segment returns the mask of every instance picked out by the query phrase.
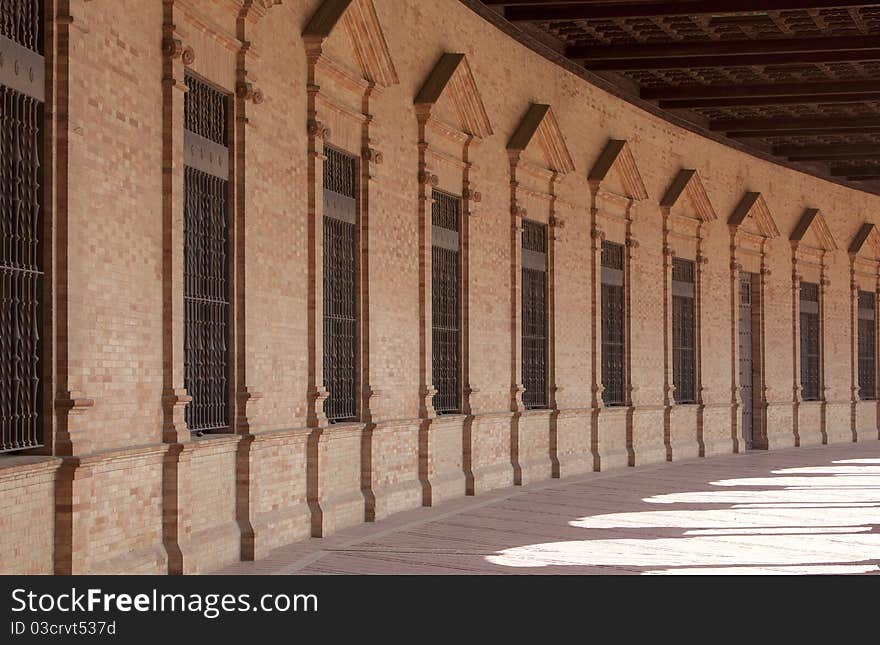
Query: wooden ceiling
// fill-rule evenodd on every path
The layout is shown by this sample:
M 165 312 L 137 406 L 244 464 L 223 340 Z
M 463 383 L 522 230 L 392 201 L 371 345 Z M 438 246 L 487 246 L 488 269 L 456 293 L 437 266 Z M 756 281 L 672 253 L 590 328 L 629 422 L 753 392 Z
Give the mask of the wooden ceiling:
M 649 102 L 676 120 L 724 137 L 727 141 L 811 173 L 875 192 L 880 191 L 880 1 L 832 0 L 542 0 L 523 1 L 483 0 L 484 9 L 512 32 L 553 51 L 613 85 L 620 95 L 638 103 Z

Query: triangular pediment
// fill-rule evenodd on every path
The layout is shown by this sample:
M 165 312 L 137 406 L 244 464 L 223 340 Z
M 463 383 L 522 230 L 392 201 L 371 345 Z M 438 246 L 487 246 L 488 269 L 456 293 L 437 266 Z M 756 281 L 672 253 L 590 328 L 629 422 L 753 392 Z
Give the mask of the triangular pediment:
M 818 208 L 809 208 L 804 212 L 790 237 L 790 241 L 796 244 L 804 244 L 811 247 L 828 251 L 832 251 L 838 248 L 825 219 Z
M 728 224 L 737 228 L 744 227 L 748 228 L 750 222 L 755 232 L 764 238 L 775 238 L 780 234 L 762 194 L 758 192 L 748 192 L 744 196 L 728 220 Z
M 678 213 L 707 222 L 717 219 L 716 211 L 712 205 L 698 171 L 694 169 L 682 169 L 678 173 L 661 201 L 661 206 L 672 212 Z
M 532 103 L 527 111 L 510 140 L 508 144 L 508 150 L 520 152 L 527 150 L 533 142 L 537 145 L 545 161 L 547 168 L 561 174 L 569 173 L 575 169 L 574 164 L 552 109 L 549 105 Z
M 429 110 L 442 101 L 449 101 L 462 132 L 481 138 L 494 134 L 491 125 L 473 75 L 465 55 L 460 53 L 444 53 L 429 75 L 415 99 L 415 104 Z
M 338 25 L 343 24 L 356 59 L 364 78 L 385 87 L 398 84 L 398 77 L 372 0 L 324 0 L 313 15 L 303 32 L 303 38 L 308 42 L 322 42 L 332 34 Z
M 634 200 L 642 200 L 648 197 L 647 191 L 630 148 L 626 140 L 617 140 L 613 139 L 608 141 L 605 148 L 587 177 L 591 183 L 597 185 Z
M 865 255 L 870 254 L 875 259 L 880 259 L 880 234 L 874 224 L 866 221 L 860 228 L 850 245 L 849 252 L 854 255 Z

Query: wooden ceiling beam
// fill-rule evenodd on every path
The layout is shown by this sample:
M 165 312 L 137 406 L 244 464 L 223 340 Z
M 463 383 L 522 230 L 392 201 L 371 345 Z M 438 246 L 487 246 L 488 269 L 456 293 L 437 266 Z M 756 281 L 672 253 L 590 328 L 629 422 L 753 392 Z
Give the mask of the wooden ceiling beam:
M 880 166 L 836 166 L 831 168 L 831 175 L 836 177 L 859 178 L 871 178 L 880 177 Z
M 641 88 L 640 97 L 647 100 L 669 100 L 755 98 L 766 98 L 850 94 L 880 93 L 880 80 L 861 80 L 859 81 L 835 81 L 829 82 L 729 85 L 693 85 Z
M 835 37 L 763 39 L 745 40 L 680 41 L 657 43 L 606 45 L 579 45 L 569 46 L 566 50 L 566 56 L 573 59 L 587 59 L 591 61 L 612 60 L 626 60 L 652 58 L 665 59 L 670 58 L 719 57 L 739 57 L 750 55 L 855 51 L 880 49 L 880 36 L 839 36 Z
M 858 132 L 870 127 L 880 127 L 880 116 L 872 116 L 870 117 L 846 118 L 835 118 L 831 117 L 819 118 L 789 118 L 767 119 L 722 119 L 711 121 L 709 125 L 709 130 L 724 132 L 735 132 L 754 131 L 765 132 L 768 137 L 776 132 L 807 129 L 822 133 L 849 132 Z
M 660 69 L 719 68 L 725 67 L 781 65 L 811 63 L 847 62 L 871 60 L 880 60 L 880 48 L 874 49 L 831 51 L 753 54 L 722 56 L 701 56 L 664 58 L 651 56 L 642 58 L 610 59 L 581 59 L 577 57 L 568 57 L 579 62 L 584 68 L 595 71 L 626 71 Z
M 825 136 L 837 134 L 852 134 L 856 133 L 875 134 L 880 134 L 880 127 L 865 127 L 860 129 L 846 128 L 835 130 L 812 128 L 797 128 L 773 130 L 751 130 L 731 131 L 726 133 L 726 137 L 734 139 L 742 139 L 776 137 L 796 137 Z
M 798 158 L 805 159 L 815 157 L 825 159 L 855 158 L 857 156 L 864 156 L 864 158 L 880 157 L 880 144 L 868 143 L 850 143 L 846 144 L 817 144 L 805 145 L 787 144 L 775 146 L 772 154 L 779 156 L 785 156 L 793 159 Z
M 766 106 L 771 105 L 810 104 L 822 104 L 855 103 L 867 101 L 880 101 L 880 92 L 875 93 L 853 94 L 835 94 L 801 95 L 744 98 L 740 97 L 696 99 L 665 99 L 658 102 L 659 107 L 666 109 L 682 109 L 728 107 Z
M 490 1 L 486 4 L 505 5 L 504 16 L 512 22 L 531 22 L 538 21 L 603 19 L 706 14 L 742 13 L 810 9 L 858 7 L 876 5 L 876 2 L 865 2 L 854 0 L 686 0 L 659 2 L 614 2 L 610 0 L 599 2 L 564 2 L 548 0 L 537 0 L 527 3 Z

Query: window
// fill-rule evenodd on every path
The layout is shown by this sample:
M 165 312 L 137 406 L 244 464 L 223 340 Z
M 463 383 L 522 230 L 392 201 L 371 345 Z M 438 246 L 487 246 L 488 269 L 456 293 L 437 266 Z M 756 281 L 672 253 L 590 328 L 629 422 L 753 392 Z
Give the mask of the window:
M 820 332 L 818 310 L 819 312 L 819 285 L 815 283 L 802 282 L 800 289 L 800 308 L 801 390 L 802 399 L 806 401 L 819 400 L 819 370 L 820 360 L 819 337 Z
M 601 354 L 602 358 L 601 375 L 604 388 L 603 401 L 606 406 L 616 406 L 625 405 L 625 335 L 624 268 L 624 247 L 619 244 L 603 241 L 601 253 Z
M 693 261 L 673 257 L 672 272 L 672 329 L 673 333 L 672 348 L 674 399 L 676 403 L 694 403 L 696 399 L 695 392 L 696 355 L 695 350 L 695 306 L 694 302 L 695 265 Z
M 872 400 L 876 398 L 876 369 L 875 346 L 876 337 L 875 318 L 876 313 L 875 296 L 874 292 L 859 291 L 858 296 L 858 372 L 859 398 L 863 400 Z
M 41 339 L 40 334 L 43 288 L 41 233 L 42 174 L 41 169 L 43 97 L 45 88 L 41 84 L 42 74 L 34 75 L 37 81 L 29 81 L 15 73 L 2 76 L 11 86 L 0 83 L 0 453 L 41 446 L 43 440 L 40 413 L 41 385 Z M 4 46 L 21 52 L 21 57 L 42 70 L 41 41 L 41 4 L 30 0 L 6 1 L 1 3 L 0 38 L 4 39 Z M 11 73 L 13 61 L 7 59 L 6 66 Z
M 432 196 L 433 201 L 432 210 L 432 368 L 433 382 L 437 391 L 432 403 L 439 414 L 460 412 L 460 367 L 460 243 L 459 239 L 460 221 L 460 198 L 434 190 Z
M 184 384 L 192 400 L 186 407 L 185 418 L 188 428 L 197 434 L 229 430 L 229 273 L 228 262 L 229 240 L 228 211 L 228 100 L 226 95 L 187 73 L 184 112 L 185 130 L 184 213 Z M 196 147 L 202 152 L 197 156 L 189 153 Z
M 523 220 L 522 243 L 522 379 L 524 388 L 523 403 L 527 409 L 544 408 L 548 404 L 547 387 L 547 226 L 527 220 Z
M 356 394 L 357 378 L 357 179 L 358 164 L 356 157 L 327 146 L 324 159 L 323 277 L 323 372 L 324 384 L 329 393 L 324 405 L 325 414 L 331 423 L 355 418 L 357 414 Z

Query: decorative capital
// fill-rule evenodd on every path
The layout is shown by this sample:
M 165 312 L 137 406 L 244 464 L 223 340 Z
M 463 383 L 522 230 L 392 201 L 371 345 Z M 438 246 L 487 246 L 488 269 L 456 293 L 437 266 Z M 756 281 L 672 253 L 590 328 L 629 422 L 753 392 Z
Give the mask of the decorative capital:
M 420 171 L 418 178 L 420 184 L 425 186 L 436 187 L 439 183 L 439 177 L 435 174 L 425 171 Z
M 331 135 L 331 129 L 322 122 L 315 120 L 310 120 L 308 123 L 308 135 L 327 140 L 329 140 Z
M 732 271 L 741 271 L 743 267 L 741 263 L 737 262 L 735 260 L 731 262 L 730 267 Z
M 463 191 L 463 197 L 475 203 L 481 202 L 482 197 L 480 192 L 469 188 Z
M 606 237 L 605 231 L 594 226 L 591 230 L 591 239 L 596 240 L 604 241 Z
M 663 254 L 666 256 L 673 256 L 673 258 L 676 254 L 675 251 L 672 247 L 668 245 L 664 245 L 663 250 Z
M 820 285 L 824 287 L 830 286 L 831 283 L 829 278 L 824 277 L 820 279 Z
M 771 269 L 767 268 L 762 268 L 760 273 L 764 276 L 768 276 L 772 275 L 772 273 Z
M 626 239 L 625 245 L 630 248 L 634 250 L 639 248 L 640 245 L 637 239 L 631 237 Z
M 696 262 L 702 265 L 706 265 L 710 262 L 707 256 L 700 254 L 698 254 L 696 258 Z
M 163 54 L 169 58 L 175 59 L 181 56 L 183 51 L 183 46 L 181 40 L 172 38 L 167 38 L 163 40 L 162 49 Z
M 362 157 L 365 161 L 379 165 L 384 161 L 383 154 L 379 151 L 373 148 L 365 147 L 362 152 Z
M 515 203 L 511 207 L 511 213 L 514 217 L 523 218 L 527 216 L 527 209 Z
M 259 104 L 263 102 L 264 98 L 262 91 L 255 87 L 250 82 L 239 81 L 236 86 L 236 95 L 239 99 L 246 100 L 250 100 L 255 104 Z
M 561 229 L 565 228 L 565 221 L 562 219 L 554 215 L 549 217 L 549 223 L 550 227 Z

